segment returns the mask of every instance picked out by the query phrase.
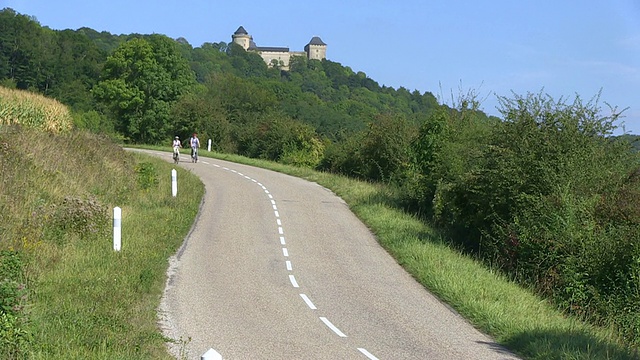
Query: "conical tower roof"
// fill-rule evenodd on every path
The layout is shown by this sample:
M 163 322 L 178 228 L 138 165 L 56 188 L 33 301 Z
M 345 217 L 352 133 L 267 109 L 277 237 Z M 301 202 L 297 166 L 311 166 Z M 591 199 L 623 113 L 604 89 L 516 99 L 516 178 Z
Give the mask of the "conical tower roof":
M 314 36 L 310 41 L 308 45 L 322 45 L 326 46 L 327 44 L 322 41 L 319 36 Z
M 234 32 L 234 35 L 248 35 L 248 32 L 243 28 L 245 27 L 241 26 Z

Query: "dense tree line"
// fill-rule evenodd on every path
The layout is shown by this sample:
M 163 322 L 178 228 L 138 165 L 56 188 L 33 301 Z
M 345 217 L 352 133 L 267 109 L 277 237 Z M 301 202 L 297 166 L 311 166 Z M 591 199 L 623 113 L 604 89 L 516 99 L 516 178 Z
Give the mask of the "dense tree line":
M 457 104 L 441 105 L 432 94 L 381 86 L 365 74 L 329 60 L 292 59 L 289 72 L 265 64 L 260 56 L 229 43 L 206 43 L 194 48 L 184 39 L 173 40 L 161 35 L 113 35 L 88 29 L 56 31 L 40 26 L 36 20 L 6 8 L 0 12 L 0 85 L 26 89 L 56 98 L 74 109 L 76 125 L 130 142 L 164 144 L 175 135 L 185 138 L 193 131 L 213 140 L 215 150 L 315 168 L 373 181 L 384 182 L 397 191 L 398 204 L 442 229 L 454 244 L 557 303 L 565 311 L 598 324 L 614 324 L 630 343 L 640 345 L 640 241 L 640 178 L 638 153 L 630 148 L 637 136 L 612 137 L 620 114 L 615 108 L 604 116 L 597 97 L 585 103 L 581 98 L 555 100 L 541 93 L 499 98 L 502 118 L 490 117 L 479 111 L 474 92 L 461 95 Z

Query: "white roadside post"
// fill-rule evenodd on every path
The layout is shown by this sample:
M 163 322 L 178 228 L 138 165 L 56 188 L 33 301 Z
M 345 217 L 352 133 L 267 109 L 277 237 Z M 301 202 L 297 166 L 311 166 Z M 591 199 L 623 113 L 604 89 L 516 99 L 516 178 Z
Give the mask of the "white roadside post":
M 208 150 L 210 153 L 211 149 L 212 139 L 209 139 L 208 142 Z
M 121 218 L 122 220 L 121 211 L 121 207 L 115 207 L 113 211 L 113 245 L 114 251 L 121 251 Z
M 177 171 L 174 169 L 173 168 L 171 172 L 171 176 L 172 182 L 171 180 L 172 188 L 172 196 L 175 197 L 177 196 Z
M 208 351 L 201 356 L 201 360 L 221 360 L 223 359 L 221 355 L 216 351 L 215 350 L 210 348 Z

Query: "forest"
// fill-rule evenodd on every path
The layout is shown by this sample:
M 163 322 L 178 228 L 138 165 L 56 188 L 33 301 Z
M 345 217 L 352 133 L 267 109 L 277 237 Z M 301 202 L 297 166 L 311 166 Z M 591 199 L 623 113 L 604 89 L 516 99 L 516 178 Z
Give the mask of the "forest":
M 109 136 L 121 144 L 167 144 L 177 135 L 183 140 L 196 131 L 201 139 L 212 139 L 213 150 L 296 165 L 386 184 L 393 190 L 399 206 L 445 233 L 452 246 L 470 254 L 557 305 L 562 311 L 597 325 L 614 326 L 629 345 L 640 346 L 640 198 L 640 166 L 635 135 L 613 136 L 624 112 L 608 105 L 603 108 L 598 94 L 586 99 L 580 97 L 555 99 L 541 92 L 498 96 L 501 117 L 488 116 L 479 109 L 478 95 L 473 91 L 461 91 L 451 105 L 442 103 L 432 93 L 382 86 L 362 72 L 336 62 L 293 57 L 289 71 L 267 66 L 259 55 L 225 42 L 205 43 L 195 48 L 183 38 L 172 39 L 160 34 L 115 35 L 86 28 L 57 31 L 41 25 L 35 18 L 7 9 L 0 11 L 0 86 L 26 90 L 54 98 L 71 107 L 74 127 Z

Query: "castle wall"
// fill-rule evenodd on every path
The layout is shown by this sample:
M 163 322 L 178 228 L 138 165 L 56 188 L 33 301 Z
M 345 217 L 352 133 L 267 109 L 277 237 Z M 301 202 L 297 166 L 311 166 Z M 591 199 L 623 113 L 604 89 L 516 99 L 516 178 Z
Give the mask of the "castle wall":
M 259 51 L 259 53 L 265 62 L 270 66 L 272 65 L 272 61 L 275 60 L 281 65 L 284 70 L 288 70 L 289 63 L 291 55 L 291 52 L 281 52 L 263 51 Z

